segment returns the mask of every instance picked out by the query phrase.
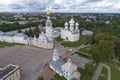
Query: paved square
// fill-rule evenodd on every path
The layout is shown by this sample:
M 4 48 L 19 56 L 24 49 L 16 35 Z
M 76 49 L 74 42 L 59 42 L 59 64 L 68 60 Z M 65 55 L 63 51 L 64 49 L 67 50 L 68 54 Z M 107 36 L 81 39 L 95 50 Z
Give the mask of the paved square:
M 24 80 L 36 80 L 36 79 L 40 73 L 40 71 L 43 65 L 44 64 L 48 63 L 52 58 L 53 52 L 53 50 L 49 50 L 37 48 L 25 46 L 14 46 L 16 47 L 1 48 L 0 49 L 0 67 L 3 67 L 9 64 L 10 63 L 17 65 L 19 65 L 21 68 L 21 72 L 22 72 Z M 61 54 L 65 52 L 65 49 L 63 48 L 59 48 L 59 51 Z
M 8 65 L 10 63 L 17 65 L 19 65 L 21 68 L 23 76 L 24 74 L 24 79 L 27 80 L 35 80 L 40 73 L 40 71 L 43 65 L 44 64 L 48 63 L 52 58 L 52 56 L 53 50 L 48 50 L 31 47 L 25 46 L 16 46 L 14 47 L 4 48 L 0 48 L 0 66 L 2 67 Z

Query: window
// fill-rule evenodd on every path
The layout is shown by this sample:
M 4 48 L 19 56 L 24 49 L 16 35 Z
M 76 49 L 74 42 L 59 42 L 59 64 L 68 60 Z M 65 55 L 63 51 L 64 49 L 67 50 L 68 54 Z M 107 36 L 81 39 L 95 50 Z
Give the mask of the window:
M 67 70 L 66 73 L 67 74 L 68 74 Z

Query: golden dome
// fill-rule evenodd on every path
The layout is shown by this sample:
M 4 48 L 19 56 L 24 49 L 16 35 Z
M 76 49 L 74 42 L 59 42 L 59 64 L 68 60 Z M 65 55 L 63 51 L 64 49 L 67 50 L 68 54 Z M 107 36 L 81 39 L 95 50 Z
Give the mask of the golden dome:
M 47 11 L 47 16 L 50 16 L 51 12 L 50 14 L 50 10 Z

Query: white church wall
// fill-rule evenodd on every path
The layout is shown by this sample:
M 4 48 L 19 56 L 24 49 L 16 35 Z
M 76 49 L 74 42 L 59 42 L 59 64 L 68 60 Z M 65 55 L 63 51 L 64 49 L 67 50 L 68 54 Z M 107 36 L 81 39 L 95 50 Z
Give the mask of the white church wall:
M 0 36 L 0 41 L 3 42 L 3 36 Z
M 28 44 L 28 40 L 27 40 L 22 37 L 18 37 L 14 36 L 13 38 L 14 42 L 15 43 Z
M 3 37 L 3 42 L 8 42 L 13 43 L 13 37 L 9 36 L 3 36 L 2 39 Z

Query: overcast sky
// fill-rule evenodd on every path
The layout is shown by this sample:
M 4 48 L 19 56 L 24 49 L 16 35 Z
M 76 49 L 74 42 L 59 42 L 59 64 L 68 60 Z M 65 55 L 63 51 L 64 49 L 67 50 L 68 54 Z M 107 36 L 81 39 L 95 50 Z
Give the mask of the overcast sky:
M 48 7 L 50 8 L 52 12 L 93 12 L 97 13 L 95 12 L 100 13 L 98 12 L 103 13 L 120 13 L 120 0 L 0 0 L 0 12 L 8 11 L 9 12 L 41 12 L 46 11 Z

